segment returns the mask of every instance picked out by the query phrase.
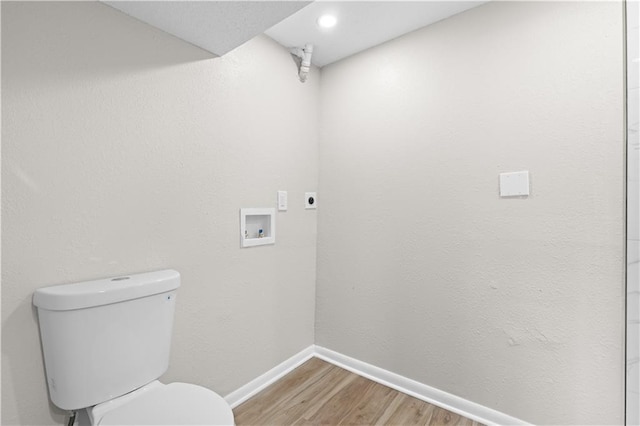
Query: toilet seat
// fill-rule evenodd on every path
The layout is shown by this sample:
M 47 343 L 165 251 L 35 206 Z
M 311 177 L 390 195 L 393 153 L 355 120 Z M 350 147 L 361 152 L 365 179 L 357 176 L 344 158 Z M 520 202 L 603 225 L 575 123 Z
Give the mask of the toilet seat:
M 155 381 L 135 391 L 114 400 L 100 404 L 92 408 L 89 413 L 94 425 L 108 426 L 123 425 L 234 425 L 232 410 L 226 401 L 213 391 L 197 385 L 182 383 L 171 383 L 166 385 Z

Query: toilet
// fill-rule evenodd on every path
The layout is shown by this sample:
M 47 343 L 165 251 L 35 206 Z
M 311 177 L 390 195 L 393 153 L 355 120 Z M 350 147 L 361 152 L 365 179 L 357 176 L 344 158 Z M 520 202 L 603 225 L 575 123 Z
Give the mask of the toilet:
M 79 412 L 78 418 L 92 425 L 234 425 L 233 411 L 226 401 L 213 391 L 198 385 L 177 382 L 164 384 L 157 380 L 168 368 L 173 320 L 177 291 L 180 285 L 180 274 L 174 269 L 42 288 L 34 292 L 33 303 L 37 308 L 50 400 L 60 409 Z

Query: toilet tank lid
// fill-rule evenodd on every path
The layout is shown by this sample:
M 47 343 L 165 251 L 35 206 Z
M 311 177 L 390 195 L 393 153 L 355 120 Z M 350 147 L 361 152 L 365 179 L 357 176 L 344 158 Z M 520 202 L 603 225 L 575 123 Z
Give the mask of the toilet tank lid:
M 104 305 L 153 295 L 177 289 L 180 285 L 180 273 L 171 269 L 109 278 L 47 287 L 36 290 L 33 297 L 33 304 L 41 309 L 60 311 L 79 309 Z

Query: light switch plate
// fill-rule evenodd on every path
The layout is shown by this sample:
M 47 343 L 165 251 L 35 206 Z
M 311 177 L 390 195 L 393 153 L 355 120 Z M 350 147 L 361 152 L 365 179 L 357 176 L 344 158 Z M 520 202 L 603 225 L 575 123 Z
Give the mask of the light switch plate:
M 306 192 L 305 195 L 305 209 L 316 209 L 317 205 L 317 197 L 315 192 Z
M 530 194 L 529 183 L 529 171 L 522 171 L 518 172 L 500 173 L 500 197 L 523 196 L 527 196 Z
M 286 211 L 288 206 L 288 198 L 287 191 L 279 191 L 277 192 L 277 196 L 278 210 L 281 211 Z

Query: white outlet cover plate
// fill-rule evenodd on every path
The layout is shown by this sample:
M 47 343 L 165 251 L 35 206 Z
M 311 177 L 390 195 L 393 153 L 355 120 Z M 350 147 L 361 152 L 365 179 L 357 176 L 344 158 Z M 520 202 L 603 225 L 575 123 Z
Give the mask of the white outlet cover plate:
M 527 196 L 530 194 L 529 183 L 529 171 L 520 171 L 518 172 L 500 173 L 500 197 Z
M 306 192 L 305 195 L 305 209 L 316 209 L 317 207 L 317 199 L 316 192 Z M 313 199 L 313 203 L 312 204 L 309 202 L 311 198 Z
M 288 199 L 287 191 L 278 191 L 277 194 L 278 210 L 281 211 L 286 211 L 288 207 L 288 203 L 287 199 Z

